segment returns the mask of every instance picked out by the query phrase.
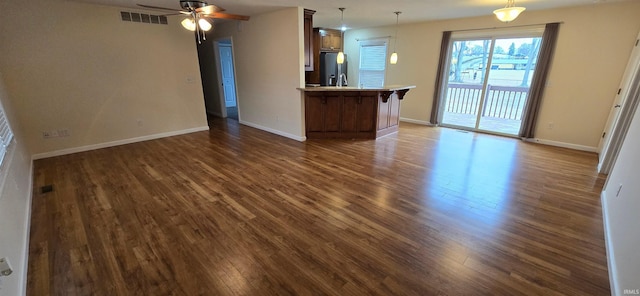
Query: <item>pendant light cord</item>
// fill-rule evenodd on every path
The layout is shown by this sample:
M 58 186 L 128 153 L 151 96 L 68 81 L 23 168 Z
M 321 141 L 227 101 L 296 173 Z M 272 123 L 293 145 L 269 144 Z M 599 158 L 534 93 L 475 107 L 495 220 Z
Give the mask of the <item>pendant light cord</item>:
M 344 52 L 344 30 L 346 27 L 344 23 L 344 10 L 347 8 L 341 7 L 339 9 L 341 12 L 341 22 L 340 27 L 341 37 L 341 41 L 340 48 L 341 46 L 341 51 Z
M 394 12 L 396 15 L 396 25 L 395 30 L 396 28 L 395 37 L 394 48 L 394 52 L 396 52 L 396 48 L 398 41 L 398 37 L 397 39 L 398 33 L 399 15 L 401 12 L 399 11 Z

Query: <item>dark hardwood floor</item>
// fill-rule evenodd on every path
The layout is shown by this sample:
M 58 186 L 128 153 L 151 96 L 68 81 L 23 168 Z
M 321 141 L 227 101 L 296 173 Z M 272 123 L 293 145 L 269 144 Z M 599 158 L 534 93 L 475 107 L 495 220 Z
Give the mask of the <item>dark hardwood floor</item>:
M 610 295 L 600 201 L 604 177 L 596 173 L 596 154 L 527 143 L 512 139 L 402 123 L 399 133 L 375 140 L 312 140 L 302 143 L 244 126 L 235 121 L 212 120 L 211 132 L 202 132 L 36 161 L 28 279 L 28 295 L 509 295 Z M 52 184 L 54 191 L 40 194 L 39 187 Z

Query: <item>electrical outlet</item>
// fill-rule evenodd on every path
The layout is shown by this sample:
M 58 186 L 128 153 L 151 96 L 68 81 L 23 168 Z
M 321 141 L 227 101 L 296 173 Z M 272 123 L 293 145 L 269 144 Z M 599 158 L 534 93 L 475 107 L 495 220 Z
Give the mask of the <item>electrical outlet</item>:
M 554 128 L 555 127 L 555 123 L 553 122 L 549 122 L 548 125 L 548 129 L 550 129 L 550 130 Z
M 142 127 L 143 125 L 143 120 L 141 119 L 137 119 L 136 122 L 137 122 L 137 126 Z
M 61 129 L 57 131 L 58 136 L 61 137 L 66 137 L 70 136 L 70 132 L 69 129 Z
M 51 133 L 48 131 L 44 131 L 43 130 L 42 135 L 44 139 L 51 138 Z

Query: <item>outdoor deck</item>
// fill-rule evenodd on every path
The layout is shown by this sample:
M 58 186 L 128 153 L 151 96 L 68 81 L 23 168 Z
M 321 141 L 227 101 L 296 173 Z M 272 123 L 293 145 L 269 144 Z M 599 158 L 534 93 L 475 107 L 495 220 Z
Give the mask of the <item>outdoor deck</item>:
M 484 104 L 480 107 L 482 92 L 482 85 L 476 84 L 451 83 L 448 85 L 447 98 L 442 123 L 448 125 L 475 128 L 478 109 L 482 108 L 482 115 L 477 129 L 504 134 L 517 135 L 520 129 L 523 111 L 525 106 L 528 93 L 528 87 L 506 86 L 500 86 L 488 85 L 484 100 Z

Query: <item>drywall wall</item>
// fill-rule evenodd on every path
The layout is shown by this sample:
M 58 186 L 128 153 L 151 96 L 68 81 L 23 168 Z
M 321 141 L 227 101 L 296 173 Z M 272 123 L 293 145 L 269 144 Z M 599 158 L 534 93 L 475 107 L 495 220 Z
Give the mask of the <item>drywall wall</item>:
M 640 253 L 637 248 L 640 244 L 640 230 L 638 226 L 640 222 L 640 182 L 637 181 L 640 174 L 640 112 L 636 111 L 617 159 L 609 176 L 602 197 L 607 243 L 607 249 L 611 279 L 612 295 L 638 294 L 640 287 Z M 624 293 L 624 290 L 637 291 L 630 293 Z
M 214 34 L 214 38 L 225 37 L 232 37 L 235 63 L 237 96 L 242 123 L 298 140 L 304 140 L 303 106 L 300 91 L 295 88 L 304 87 L 303 46 L 303 8 L 295 7 L 254 16 L 247 22 L 228 22 L 218 25 Z
M 14 139 L 10 146 L 0 169 L 0 257 L 8 258 L 13 268 L 13 273 L 7 277 L 2 277 L 0 287 L 0 295 L 25 295 L 28 248 L 31 195 L 32 171 L 30 154 L 25 145 L 22 129 L 16 118 L 11 101 L 8 97 L 3 80 L 2 73 L 0 73 L 0 102 L 4 108 L 5 114 L 14 133 Z
M 10 1 L 0 1 L 0 8 L 3 15 L 0 20 L 0 67 L 4 72 L 7 89 L 18 117 L 25 130 L 25 140 L 32 153 L 37 154 L 134 138 L 198 128 L 207 126 L 203 94 L 193 33 L 182 29 L 178 18 L 169 17 L 169 25 L 122 22 L 119 8 L 60 0 L 32 0 L 29 5 L 38 9 L 27 9 Z M 41 132 L 68 129 L 71 136 L 48 139 L 43 139 Z
M 418 87 L 409 92 L 403 101 L 401 117 L 424 122 L 429 121 L 442 32 L 448 31 L 515 26 L 561 22 L 557 46 L 542 105 L 536 132 L 536 138 L 590 148 L 595 151 L 597 146 L 637 33 L 640 28 L 640 1 L 629 1 L 607 4 L 593 4 L 576 7 L 537 11 L 526 11 L 514 22 L 507 24 L 500 23 L 492 16 L 448 20 L 399 25 L 397 49 L 399 56 L 398 64 L 388 66 L 386 84 L 412 84 Z M 358 76 L 357 63 L 359 56 L 357 39 L 363 39 L 395 35 L 395 26 L 347 31 L 344 40 L 350 63 L 349 75 L 355 83 Z M 554 123 L 553 129 L 547 128 L 550 122 Z M 395 40 L 391 38 L 391 49 Z

